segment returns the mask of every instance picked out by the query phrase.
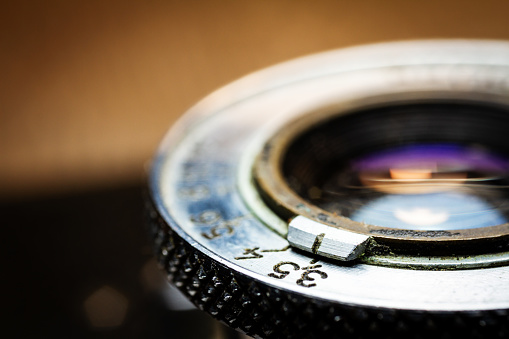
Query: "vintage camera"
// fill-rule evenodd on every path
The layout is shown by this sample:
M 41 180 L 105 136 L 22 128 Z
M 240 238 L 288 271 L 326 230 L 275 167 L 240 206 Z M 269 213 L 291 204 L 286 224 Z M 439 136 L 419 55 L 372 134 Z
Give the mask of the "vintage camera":
M 158 151 L 150 173 L 150 220 L 158 261 L 167 271 L 170 280 L 199 308 L 244 333 L 260 338 L 431 337 L 508 337 L 509 327 L 509 43 L 500 41 L 440 40 L 386 43 L 333 51 L 302 58 L 255 73 L 219 90 L 192 108 L 170 131 Z

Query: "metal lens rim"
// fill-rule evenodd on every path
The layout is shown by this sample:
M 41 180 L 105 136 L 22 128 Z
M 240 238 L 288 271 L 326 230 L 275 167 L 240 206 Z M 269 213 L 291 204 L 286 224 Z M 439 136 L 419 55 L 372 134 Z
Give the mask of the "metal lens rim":
M 384 96 L 365 99 L 354 103 L 331 105 L 314 110 L 286 124 L 274 134 L 267 138 L 253 164 L 252 173 L 255 188 L 261 200 L 285 222 L 298 215 L 302 215 L 330 227 L 371 236 L 371 241 L 364 256 L 366 262 L 393 266 L 443 267 L 441 268 L 492 266 L 505 264 L 508 260 L 507 249 L 507 240 L 509 236 L 509 224 L 505 224 L 487 227 L 453 231 L 417 231 L 375 226 L 357 222 L 345 217 L 335 215 L 308 202 L 289 187 L 284 178 L 281 169 L 282 158 L 292 142 L 302 134 L 327 119 L 340 118 L 345 114 L 363 110 L 380 104 L 389 105 L 416 100 L 416 95 L 400 94 L 396 96 Z M 500 103 L 500 98 L 492 98 L 488 101 L 484 95 L 482 100 L 473 100 L 474 95 L 470 94 L 468 100 L 460 94 L 448 93 L 446 100 L 452 101 L 459 100 L 463 103 Z M 437 99 L 429 95 L 424 98 L 417 98 L 417 102 L 429 102 Z M 458 256 L 462 256 L 461 264 L 458 264 Z M 279 234 L 282 227 L 279 222 Z

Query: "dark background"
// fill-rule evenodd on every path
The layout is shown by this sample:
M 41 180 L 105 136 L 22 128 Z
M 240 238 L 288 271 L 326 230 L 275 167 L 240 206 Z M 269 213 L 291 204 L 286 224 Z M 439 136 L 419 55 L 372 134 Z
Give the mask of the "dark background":
M 509 2 L 505 1 L 322 1 L 287 0 L 235 1 L 71 1 L 50 0 L 46 1 L 13 1 L 0 7 L 0 214 L 2 222 L 2 311 L 0 337 L 56 337 L 217 338 L 234 335 L 197 311 L 175 311 L 162 295 L 167 292 L 161 274 L 154 263 L 142 223 L 142 196 L 146 165 L 166 130 L 187 108 L 218 87 L 252 71 L 301 55 L 358 44 L 393 40 L 427 38 L 486 38 L 509 39 Z

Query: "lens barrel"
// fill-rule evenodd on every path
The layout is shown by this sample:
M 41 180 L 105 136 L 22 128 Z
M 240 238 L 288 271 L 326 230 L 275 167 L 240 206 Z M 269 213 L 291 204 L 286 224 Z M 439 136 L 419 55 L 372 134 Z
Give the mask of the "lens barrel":
M 438 40 L 377 44 L 327 52 L 298 59 L 257 72 L 221 89 L 197 104 L 170 130 L 156 154 L 150 170 L 147 215 L 158 261 L 173 282 L 196 306 L 229 325 L 249 335 L 264 338 L 359 338 L 371 337 L 446 338 L 457 337 L 476 338 L 509 337 L 509 138 L 509 43 L 500 41 Z

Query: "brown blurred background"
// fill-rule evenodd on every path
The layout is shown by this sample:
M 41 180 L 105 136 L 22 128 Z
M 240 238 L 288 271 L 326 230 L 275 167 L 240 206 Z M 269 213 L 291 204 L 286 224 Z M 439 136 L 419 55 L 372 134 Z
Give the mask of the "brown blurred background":
M 185 110 L 211 91 L 252 71 L 299 56 L 329 49 L 380 41 L 426 38 L 476 38 L 509 39 L 509 1 L 477 1 L 341 0 L 173 1 L 87 1 L 47 0 L 43 1 L 12 1 L 1 5 L 0 16 L 0 197 L 3 228 L 4 288 L 3 308 L 9 315 L 2 318 L 8 326 L 0 327 L 0 336 L 6 332 L 13 337 L 145 337 L 204 338 L 203 334 L 180 333 L 176 329 L 183 321 L 170 312 L 147 282 L 147 276 L 157 276 L 141 224 L 142 205 L 141 192 L 145 165 L 167 129 Z M 115 326 L 95 326 L 87 309 L 92 297 L 100 305 L 118 305 L 102 315 L 107 318 L 122 314 Z M 203 325 L 202 330 L 217 333 Z
M 353 1 L 345 0 L 315 1 L 292 0 L 230 1 L 49 1 L 15 1 L 4 3 L 0 12 L 0 148 L 2 156 L 0 163 L 0 193 L 2 197 L 34 195 L 82 190 L 140 182 L 143 172 L 143 165 L 150 157 L 165 131 L 181 114 L 198 100 L 215 89 L 245 74 L 288 59 L 315 52 L 358 44 L 391 40 L 426 38 L 494 38 L 509 39 L 508 1 L 377 1 L 373 0 Z

